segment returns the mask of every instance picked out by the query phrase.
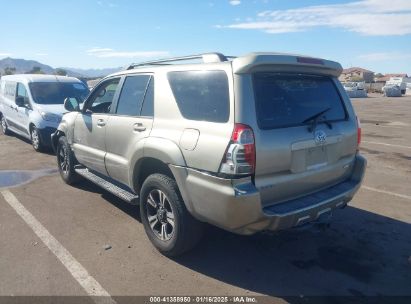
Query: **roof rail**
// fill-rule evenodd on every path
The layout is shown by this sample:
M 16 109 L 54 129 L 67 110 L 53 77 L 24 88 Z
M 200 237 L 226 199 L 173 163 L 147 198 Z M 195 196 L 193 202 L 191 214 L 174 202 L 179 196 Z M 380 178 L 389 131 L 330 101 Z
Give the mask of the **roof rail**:
M 216 53 L 207 53 L 180 57 L 176 57 L 156 60 L 152 61 L 148 61 L 139 63 L 134 63 L 130 65 L 126 68 L 126 70 L 130 70 L 135 68 L 137 67 L 151 65 L 162 65 L 169 64 L 173 62 L 182 61 L 186 61 L 200 59 L 204 63 L 215 63 L 227 61 L 229 60 L 227 59 L 232 57 L 227 57 L 220 53 L 214 52 Z

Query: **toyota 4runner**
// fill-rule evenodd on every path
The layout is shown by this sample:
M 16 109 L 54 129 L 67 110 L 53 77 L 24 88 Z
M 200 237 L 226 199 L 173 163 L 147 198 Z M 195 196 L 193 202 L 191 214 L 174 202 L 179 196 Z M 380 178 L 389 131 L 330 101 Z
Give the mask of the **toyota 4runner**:
M 295 55 L 272 53 L 255 53 L 235 58 L 216 53 L 167 59 L 134 64 L 122 71 L 104 78 L 94 89 L 84 103 L 81 110 L 75 98 L 66 99 L 64 107 L 71 112 L 64 115 L 57 131 L 51 137 L 56 153 L 59 170 L 64 181 L 70 185 L 82 178 L 88 179 L 132 204 L 139 204 L 142 223 L 150 240 L 164 255 L 175 256 L 192 248 L 201 237 L 205 222 L 238 234 L 251 234 L 264 230 L 277 230 L 291 228 L 329 216 L 334 209 L 345 207 L 359 188 L 365 171 L 366 161 L 359 153 L 361 134 L 359 122 L 345 90 L 337 79 L 342 70 L 341 65 L 332 61 Z

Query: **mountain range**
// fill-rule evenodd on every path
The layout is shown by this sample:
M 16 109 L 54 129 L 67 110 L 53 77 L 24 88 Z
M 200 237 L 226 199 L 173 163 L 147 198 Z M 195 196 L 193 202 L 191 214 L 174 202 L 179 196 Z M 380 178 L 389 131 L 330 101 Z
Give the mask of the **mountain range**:
M 48 65 L 39 62 L 34 60 L 17 59 L 8 57 L 0 60 L 0 74 L 4 74 L 4 70 L 7 68 L 15 68 L 15 74 L 27 73 L 35 68 L 40 68 L 43 73 L 48 74 L 56 74 L 57 69 L 62 69 L 66 71 L 68 76 L 80 78 L 100 78 L 121 70 L 121 68 L 92 69 L 84 69 L 65 67 L 58 68 L 54 68 Z

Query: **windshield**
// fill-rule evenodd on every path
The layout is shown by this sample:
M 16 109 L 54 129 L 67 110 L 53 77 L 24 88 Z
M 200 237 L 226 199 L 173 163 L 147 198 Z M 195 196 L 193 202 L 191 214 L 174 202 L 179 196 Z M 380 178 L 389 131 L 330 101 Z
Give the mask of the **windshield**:
M 81 104 L 87 96 L 89 92 L 88 88 L 84 84 L 80 83 L 53 82 L 52 82 L 34 82 L 29 84 L 30 90 L 35 103 L 40 104 L 63 104 L 66 98 L 76 98 Z
M 325 120 L 330 121 L 342 120 L 346 118 L 346 113 L 340 96 L 331 78 L 322 76 L 305 75 L 295 74 L 261 73 L 256 73 L 253 78 L 256 104 L 258 126 L 262 129 L 269 129 L 296 126 L 308 123 L 306 119 L 326 109 L 330 108 L 319 121 Z

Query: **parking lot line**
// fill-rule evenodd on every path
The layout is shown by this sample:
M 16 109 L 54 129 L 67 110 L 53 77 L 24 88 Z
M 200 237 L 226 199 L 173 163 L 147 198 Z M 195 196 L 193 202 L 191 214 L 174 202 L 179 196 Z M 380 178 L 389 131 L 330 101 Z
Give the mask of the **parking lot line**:
M 65 267 L 73 277 L 83 288 L 89 296 L 91 296 L 94 302 L 100 304 L 100 303 L 115 304 L 116 302 L 112 299 L 110 295 L 88 272 L 70 253 L 33 215 L 26 209 L 8 189 L 0 191 L 5 200 L 25 222 Z
M 361 188 L 371 191 L 372 191 L 385 194 L 394 196 L 406 199 L 411 200 L 411 196 L 401 194 L 393 192 L 382 190 L 366 186 L 362 186 Z
M 380 145 L 389 146 L 402 148 L 411 149 L 411 147 L 410 146 L 406 146 L 393 144 L 383 143 L 379 142 L 367 141 L 362 141 L 362 143 L 366 143 Z

